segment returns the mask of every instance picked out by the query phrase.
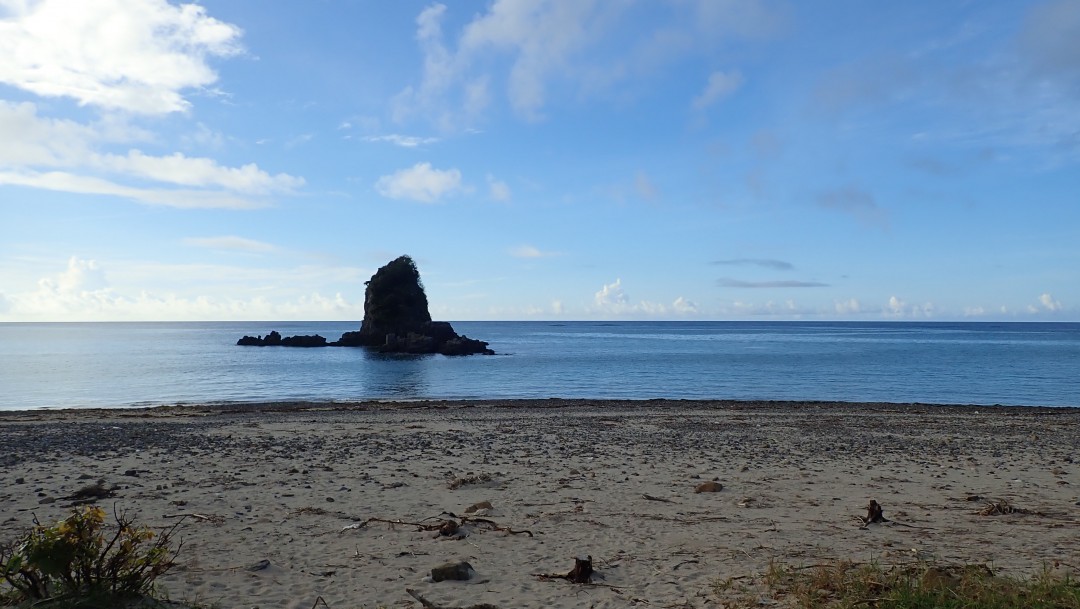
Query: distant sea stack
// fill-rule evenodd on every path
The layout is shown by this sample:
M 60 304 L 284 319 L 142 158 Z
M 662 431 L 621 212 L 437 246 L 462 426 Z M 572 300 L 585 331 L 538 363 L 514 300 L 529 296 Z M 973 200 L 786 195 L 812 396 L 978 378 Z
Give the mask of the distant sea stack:
M 365 347 L 386 353 L 430 354 L 435 353 L 446 355 L 494 354 L 486 342 L 458 335 L 449 323 L 432 321 L 428 308 L 428 302 L 414 261 L 408 256 L 401 256 L 379 269 L 366 284 L 364 316 L 359 332 L 345 332 L 338 341 L 328 343 L 319 335 L 282 338 L 275 330 L 265 337 L 244 336 L 236 344 L 243 346 L 286 346 L 309 347 L 334 346 Z

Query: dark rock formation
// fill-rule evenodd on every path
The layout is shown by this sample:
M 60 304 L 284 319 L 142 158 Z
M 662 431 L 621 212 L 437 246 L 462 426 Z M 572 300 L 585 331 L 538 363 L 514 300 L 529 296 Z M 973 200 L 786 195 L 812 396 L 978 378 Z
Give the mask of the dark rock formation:
M 448 322 L 431 321 L 427 300 L 416 265 L 409 256 L 401 256 L 379 269 L 368 282 L 365 294 L 364 317 L 359 331 L 344 333 L 338 341 L 328 343 L 320 335 L 283 337 L 275 330 L 265 337 L 244 336 L 236 344 L 243 346 L 282 346 L 305 347 L 339 346 L 366 347 L 387 353 L 427 354 L 436 353 L 447 355 L 494 354 L 486 342 L 458 335 Z
M 281 346 L 302 347 L 323 347 L 328 345 L 326 338 L 316 334 L 317 335 L 297 335 L 284 338 L 281 342 Z
M 261 335 L 257 337 L 249 336 L 245 336 L 238 340 L 237 345 L 242 346 L 279 346 L 283 344 L 283 340 L 280 334 L 276 331 L 271 331 L 265 338 Z
M 493 354 L 487 343 L 458 335 L 448 322 L 433 322 L 428 311 L 428 302 L 415 264 L 409 256 L 401 256 L 379 269 L 366 284 L 364 316 L 359 332 L 346 332 L 336 344 L 340 346 L 364 346 L 391 353 L 440 353 L 447 355 Z

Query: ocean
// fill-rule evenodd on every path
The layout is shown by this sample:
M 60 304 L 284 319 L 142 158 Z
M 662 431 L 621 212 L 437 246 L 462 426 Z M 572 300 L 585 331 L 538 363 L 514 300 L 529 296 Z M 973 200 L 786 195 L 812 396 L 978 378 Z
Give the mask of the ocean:
M 0 410 L 142 406 L 172 404 L 306 400 L 318 401 L 537 398 L 808 400 L 1038 406 L 1080 406 L 1080 323 L 614 322 L 453 322 L 457 332 L 489 342 L 497 356 L 389 356 L 351 348 L 236 347 L 235 341 L 245 334 L 320 334 L 331 340 L 359 326 L 358 322 L 257 322 L 171 323 L 0 323 Z

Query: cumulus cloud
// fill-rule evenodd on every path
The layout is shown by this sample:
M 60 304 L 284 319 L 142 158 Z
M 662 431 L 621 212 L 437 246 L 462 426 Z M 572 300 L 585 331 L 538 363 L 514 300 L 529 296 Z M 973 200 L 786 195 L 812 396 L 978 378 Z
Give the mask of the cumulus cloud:
M 220 236 L 216 237 L 188 238 L 183 240 L 184 244 L 207 249 L 235 251 L 250 253 L 267 253 L 275 251 L 277 247 L 269 243 L 237 236 Z
M 445 197 L 462 191 L 462 177 L 460 171 L 456 169 L 442 170 L 434 169 L 430 163 L 424 162 L 379 178 L 375 185 L 376 191 L 382 196 L 393 199 L 407 199 L 427 203 L 434 203 Z
M 1061 303 L 1053 298 L 1051 294 L 1047 293 L 1043 293 L 1039 298 L 1039 302 L 1045 310 L 1052 312 L 1060 311 L 1062 307 Z
M 661 317 L 674 315 L 679 316 L 695 315 L 698 311 L 697 304 L 679 295 L 670 305 L 643 300 L 633 304 L 623 289 L 621 279 L 617 278 L 613 283 L 602 285 L 601 289 L 594 294 L 594 306 L 589 312 L 604 315 L 638 317 Z
M 489 190 L 489 197 L 493 200 L 499 202 L 509 202 L 512 197 L 511 189 L 505 182 L 497 179 L 489 173 L 486 177 Z
M 46 97 L 69 97 L 81 104 L 145 114 L 162 114 L 187 110 L 190 105 L 183 95 L 186 90 L 211 86 L 218 77 L 207 61 L 212 57 L 227 57 L 241 53 L 239 28 L 208 16 L 205 8 L 196 4 L 173 5 L 165 0 L 97 0 L 90 2 L 3 0 L 0 4 L 6 14 L 0 22 L 0 82 Z
M 732 94 L 742 85 L 743 77 L 739 71 L 724 72 L 716 71 L 709 76 L 704 90 L 692 100 L 691 106 L 697 110 L 704 110 Z
M 21 321 L 122 321 L 279 319 L 283 320 L 354 319 L 363 315 L 363 300 L 350 301 L 341 294 L 326 296 L 310 286 L 329 277 L 339 285 L 346 279 L 356 283 L 363 274 L 356 269 L 345 269 L 300 267 L 295 269 L 203 266 L 189 268 L 142 263 L 146 268 L 125 268 L 108 274 L 98 261 L 74 256 L 69 259 L 62 271 L 42 278 L 29 289 L 5 294 L 0 305 L 0 320 Z M 297 291 L 268 293 L 237 299 L 236 293 L 252 294 L 256 289 L 237 289 L 237 286 L 262 284 L 283 278 L 284 283 L 296 287 Z M 212 289 L 216 283 L 227 288 L 219 293 L 176 293 L 183 284 L 197 285 L 199 290 Z M 156 290 L 145 277 L 159 279 L 164 276 L 171 278 L 164 288 Z M 119 284 L 136 284 L 141 288 L 128 289 Z M 117 282 L 109 281 L 115 275 L 121 277 Z
M 617 278 L 612 284 L 604 284 L 599 291 L 595 293 L 594 298 L 595 305 L 601 309 L 615 309 L 624 307 L 628 305 L 629 300 L 622 288 L 621 282 L 621 278 Z
M 936 307 L 932 302 L 910 305 L 902 299 L 894 295 L 890 297 L 883 313 L 886 317 L 901 318 L 929 318 L 934 316 L 937 311 Z
M 856 299 L 853 298 L 845 301 L 836 301 L 834 304 L 834 309 L 837 314 L 845 315 L 858 314 L 862 312 L 862 308 L 860 302 Z
M 836 211 L 850 215 L 863 225 L 885 229 L 889 225 L 887 212 L 877 204 L 874 196 L 867 191 L 854 187 L 846 187 L 820 193 L 817 198 L 817 204 L 822 208 Z
M 695 314 L 698 312 L 698 308 L 697 304 L 680 296 L 673 302 L 672 307 L 674 312 L 682 315 Z

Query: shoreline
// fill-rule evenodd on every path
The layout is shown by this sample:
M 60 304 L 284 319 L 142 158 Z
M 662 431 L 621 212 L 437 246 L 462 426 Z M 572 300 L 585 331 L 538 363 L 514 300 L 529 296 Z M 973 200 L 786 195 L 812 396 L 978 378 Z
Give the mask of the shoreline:
M 115 490 L 99 506 L 130 510 L 139 523 L 160 529 L 188 513 L 178 530 L 185 542 L 177 567 L 160 580 L 172 600 L 237 607 L 309 609 L 320 596 L 333 609 L 417 607 L 406 587 L 445 607 L 487 603 L 502 607 L 625 607 L 634 598 L 654 606 L 723 607 L 716 581 L 759 576 L 774 560 L 799 567 L 834 560 L 906 564 L 916 561 L 989 564 L 1004 575 L 1028 576 L 1044 568 L 1079 576 L 1080 537 L 1080 408 L 938 406 L 923 404 L 661 400 L 476 400 L 408 402 L 299 402 L 2 412 L 0 416 L 0 543 L 29 525 L 32 515 L 49 524 L 69 513 L 72 493 L 98 478 Z M 472 527 L 465 539 L 439 539 L 415 526 L 369 522 L 371 518 L 428 523 L 483 501 L 493 505 L 482 517 L 534 537 Z M 579 554 L 590 554 L 607 587 L 538 580 L 533 574 L 567 572 Z M 468 560 L 478 574 L 472 582 L 425 582 L 431 567 L 456 559 Z M 870 498 L 879 502 L 892 523 L 865 526 L 858 520 Z M 982 516 L 985 506 L 1003 500 L 1021 512 Z M 711 480 L 723 486 L 719 492 L 694 492 Z M 265 559 L 270 566 L 257 570 L 247 568 Z
M 861 411 L 893 411 L 897 410 L 928 411 L 936 409 L 985 409 L 997 412 L 1034 413 L 1080 412 L 1080 405 L 1060 406 L 957 403 L 842 401 L 834 400 L 780 400 L 673 398 L 550 398 L 497 398 L 489 399 L 449 398 L 330 400 L 297 400 L 194 402 L 106 407 L 52 407 L 0 410 L 0 423 L 11 418 L 15 420 L 49 414 L 74 415 L 139 414 L 201 412 L 226 413 L 251 412 L 351 411 L 486 408 L 559 409 L 584 407 L 595 408 L 640 408 L 645 407 L 668 408 L 757 409 L 781 408 L 797 409 L 849 409 Z

